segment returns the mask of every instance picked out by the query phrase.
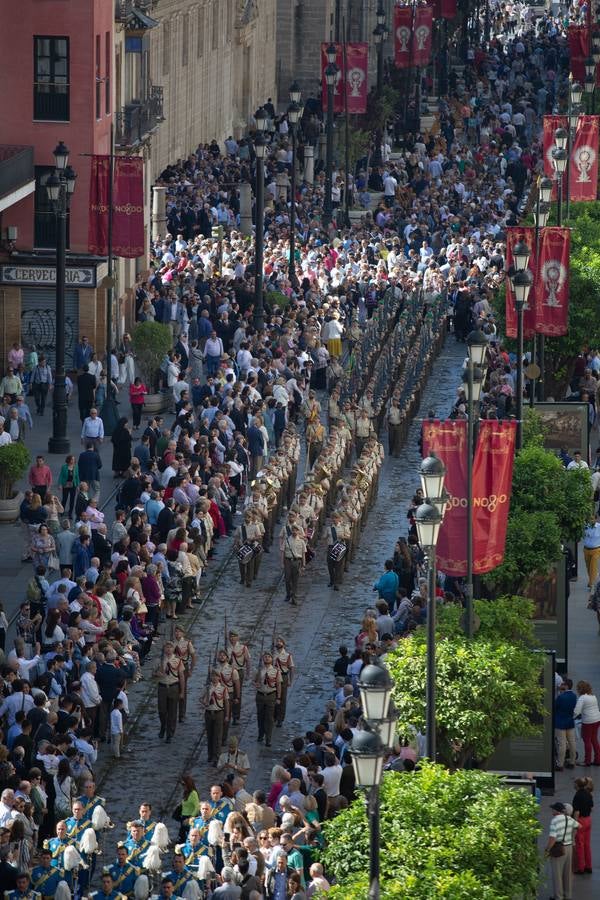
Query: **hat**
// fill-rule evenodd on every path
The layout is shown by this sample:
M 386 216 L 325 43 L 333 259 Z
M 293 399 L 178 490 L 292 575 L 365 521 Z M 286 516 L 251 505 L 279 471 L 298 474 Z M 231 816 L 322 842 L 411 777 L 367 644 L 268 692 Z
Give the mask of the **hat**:
M 556 802 L 550 806 L 550 809 L 557 812 L 564 812 L 565 810 L 565 805 L 561 802 Z

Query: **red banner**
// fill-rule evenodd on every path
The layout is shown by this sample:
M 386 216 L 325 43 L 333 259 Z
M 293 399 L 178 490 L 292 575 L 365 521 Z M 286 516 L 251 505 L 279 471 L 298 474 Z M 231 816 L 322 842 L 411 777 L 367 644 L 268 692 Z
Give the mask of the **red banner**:
M 343 94 L 344 84 L 343 71 L 344 73 L 343 44 L 335 44 L 336 50 L 336 63 L 338 71 L 334 88 L 333 102 L 334 113 L 338 114 L 344 112 L 344 98 Z M 327 101 L 328 93 L 325 73 L 328 63 L 326 50 L 329 46 L 328 42 L 321 43 L 321 69 L 322 91 L 322 107 L 323 111 L 327 111 Z
M 578 118 L 576 133 L 571 152 L 570 179 L 570 200 L 575 201 L 595 201 L 597 197 L 598 167 L 599 137 L 599 117 L 583 115 Z
M 418 67 L 428 66 L 431 57 L 433 14 L 431 7 L 417 7 L 415 11 L 414 22 L 414 28 L 412 38 L 412 65 Z
M 125 258 L 135 258 L 143 255 L 145 250 L 144 215 L 143 158 L 138 156 L 131 157 L 116 157 L 114 162 L 113 227 L 113 255 Z
M 589 32 L 587 26 L 570 25 L 568 29 L 568 41 L 570 61 L 570 67 L 573 78 L 583 86 L 585 79 L 585 60 L 589 55 Z
M 473 464 L 473 573 L 479 575 L 488 573 L 502 563 L 504 556 L 512 479 L 517 423 L 513 420 L 482 420 L 479 425 L 479 432 Z
M 457 13 L 457 0 L 439 0 L 439 13 L 441 18 L 453 20 L 455 18 Z
M 88 238 L 88 251 L 94 255 L 103 256 L 108 256 L 108 222 L 109 200 L 110 156 L 92 156 L 89 201 Z
M 568 320 L 570 232 L 569 228 L 547 227 L 541 230 L 538 276 L 535 284 L 536 332 L 548 336 L 560 336 L 567 333 Z
M 366 113 L 367 109 L 368 61 L 368 43 L 358 43 L 348 42 L 346 48 L 345 83 L 347 108 L 350 114 L 359 114 Z
M 506 262 L 507 272 L 514 265 L 513 248 L 517 242 L 522 241 L 526 243 L 530 250 L 530 256 L 528 267 L 534 277 L 534 285 L 537 268 L 535 254 L 535 229 L 531 227 L 507 227 L 506 232 Z M 517 335 L 517 315 L 514 298 L 514 294 L 508 276 L 505 282 L 505 301 L 506 335 L 514 339 Z M 536 331 L 536 320 L 534 286 L 529 293 L 528 303 L 523 306 L 523 331 L 525 339 L 531 338 Z
M 466 574 L 467 494 L 467 422 L 463 419 L 442 421 L 436 420 L 423 422 L 423 456 L 433 452 L 442 460 L 446 468 L 445 487 L 450 496 L 446 508 L 438 539 L 436 558 L 439 570 L 451 576 L 461 576 Z
M 552 150 L 555 145 L 554 135 L 558 128 L 568 129 L 568 120 L 567 116 L 555 115 L 548 115 L 543 117 L 543 146 L 544 168 L 544 174 L 554 181 L 552 192 L 552 198 L 556 200 L 557 194 L 556 176 L 552 160 Z M 566 188 L 566 172 L 563 176 L 563 192 Z
M 398 68 L 409 68 L 411 64 L 412 10 L 412 6 L 396 6 L 394 9 L 394 30 L 395 66 Z

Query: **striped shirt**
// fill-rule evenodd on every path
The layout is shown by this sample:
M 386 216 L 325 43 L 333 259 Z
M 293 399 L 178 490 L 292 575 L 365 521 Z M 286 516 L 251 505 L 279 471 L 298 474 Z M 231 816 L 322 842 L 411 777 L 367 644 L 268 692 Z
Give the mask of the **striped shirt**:
M 564 814 L 558 814 L 553 817 L 550 824 L 549 833 L 549 837 L 554 838 L 557 842 L 562 841 L 565 846 L 572 845 L 574 833 L 575 829 L 579 827 L 579 823 L 571 817 Z

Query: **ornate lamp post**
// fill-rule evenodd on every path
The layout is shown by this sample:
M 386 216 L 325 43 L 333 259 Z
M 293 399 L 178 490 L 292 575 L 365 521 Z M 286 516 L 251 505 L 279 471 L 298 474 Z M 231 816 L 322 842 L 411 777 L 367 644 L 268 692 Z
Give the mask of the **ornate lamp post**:
M 298 83 L 294 82 L 290 88 L 289 93 L 291 102 L 287 109 L 292 138 L 292 161 L 291 184 L 290 220 L 289 259 L 289 278 L 292 283 L 296 282 L 295 261 L 295 235 L 296 213 L 296 179 L 297 157 L 297 127 L 302 115 L 301 92 Z
M 362 669 L 358 683 L 364 720 L 363 729 L 356 734 L 351 743 L 350 751 L 357 787 L 367 790 L 366 805 L 370 831 L 370 888 L 368 896 L 369 900 L 380 900 L 380 861 L 379 857 L 380 829 L 379 789 L 382 776 L 384 759 L 395 734 L 395 720 L 391 703 L 392 682 L 388 670 L 378 658 L 374 657 L 370 663 Z
M 433 454 L 422 461 L 420 472 L 421 480 L 426 499 L 416 510 L 416 524 L 419 542 L 427 556 L 429 564 L 428 572 L 427 639 L 427 685 L 426 708 L 426 737 L 427 757 L 435 762 L 436 754 L 436 647 L 435 640 L 436 618 L 436 548 L 445 505 L 444 491 L 445 467 L 442 461 Z
M 338 68 L 336 64 L 337 52 L 336 46 L 332 43 L 328 47 L 326 52 L 328 64 L 325 70 L 325 77 L 327 88 L 327 95 L 326 144 L 325 189 L 323 223 L 327 227 L 331 223 L 332 213 L 332 182 L 333 160 L 334 100 L 334 89 L 338 75 Z
M 386 18 L 386 13 L 381 1 L 378 6 L 376 14 L 377 24 L 373 32 L 373 36 L 376 47 L 377 57 L 377 83 L 376 90 L 377 98 L 381 96 L 383 88 L 383 58 L 384 43 L 387 37 Z
M 256 160 L 256 198 L 255 221 L 255 270 L 254 325 L 258 331 L 262 331 L 264 326 L 263 280 L 264 260 L 264 160 L 267 153 L 267 146 L 264 134 L 268 127 L 269 121 L 267 111 L 260 107 L 255 116 L 257 130 L 257 134 L 254 145 Z
M 525 242 L 519 241 L 513 249 L 513 256 L 515 264 L 515 273 L 512 277 L 512 284 L 517 314 L 517 368 L 516 407 L 517 429 L 516 446 L 519 451 L 522 446 L 523 385 L 523 313 L 533 281 L 533 275 L 527 267 L 530 256 L 530 249 Z
M 56 345 L 52 429 L 52 435 L 49 439 L 48 446 L 49 453 L 59 453 L 64 455 L 70 451 L 70 443 L 67 437 L 67 402 L 65 382 L 65 299 L 67 220 L 71 199 L 75 189 L 76 173 L 68 164 L 69 150 L 61 140 L 53 152 L 55 163 L 55 172 L 48 178 L 46 186 L 48 196 L 53 206 L 57 222 L 56 261 Z

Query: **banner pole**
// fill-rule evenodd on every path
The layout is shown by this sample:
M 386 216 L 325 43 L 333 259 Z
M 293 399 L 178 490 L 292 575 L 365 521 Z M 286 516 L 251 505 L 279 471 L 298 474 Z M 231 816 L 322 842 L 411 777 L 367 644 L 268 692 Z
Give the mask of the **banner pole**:
M 467 563 L 466 596 L 466 634 L 469 639 L 473 639 L 473 449 L 474 427 L 474 400 L 473 396 L 474 386 L 474 371 L 472 358 L 469 353 L 468 366 L 468 410 L 467 433 L 467 545 L 466 549 Z
M 112 348 L 114 287 L 113 270 L 114 266 L 113 247 L 113 219 L 114 215 L 113 186 L 115 168 L 114 139 L 114 126 L 111 122 L 110 135 L 109 165 L 108 206 L 107 241 L 108 246 L 107 267 L 107 276 L 105 284 L 106 310 L 106 396 L 100 414 L 103 422 L 105 434 L 109 436 L 114 432 L 118 419 L 116 400 L 112 393 Z

